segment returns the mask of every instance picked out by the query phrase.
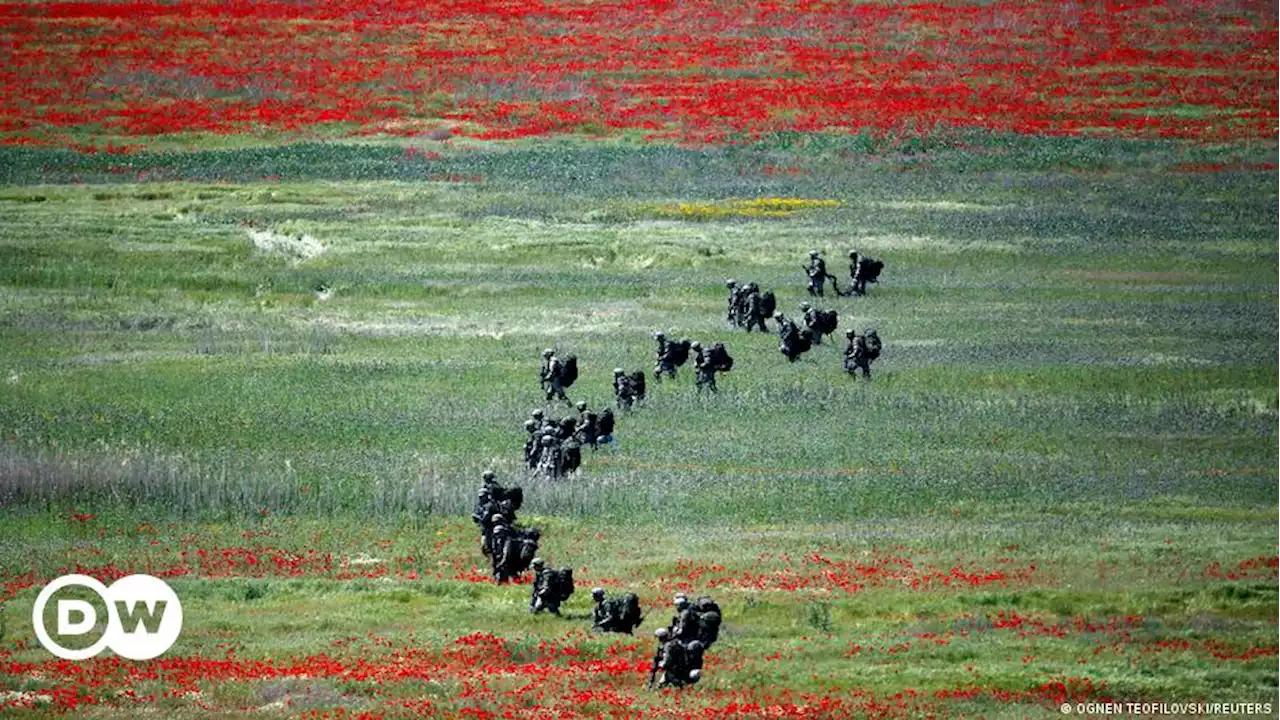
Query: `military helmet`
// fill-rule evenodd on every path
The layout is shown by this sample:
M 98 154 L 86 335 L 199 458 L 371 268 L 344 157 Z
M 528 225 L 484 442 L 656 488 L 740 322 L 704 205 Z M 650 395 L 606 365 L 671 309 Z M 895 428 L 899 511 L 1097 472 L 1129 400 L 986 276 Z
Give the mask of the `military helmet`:
M 820 255 L 820 251 L 815 249 L 810 251 L 810 257 L 816 257 Z
M 726 281 L 726 287 L 733 287 L 736 285 L 736 281 L 733 279 L 729 279 L 727 280 Z
M 492 532 L 495 534 L 504 533 L 509 531 L 509 528 L 504 524 L 498 524 L 493 527 Z
M 656 331 L 653 335 L 653 336 L 658 339 L 662 339 L 666 337 L 665 336 L 664 332 L 660 331 Z
M 846 336 L 847 337 L 851 338 L 855 336 L 856 332 L 853 328 L 847 330 L 845 334 Z
M 577 410 L 582 411 L 586 409 L 587 405 L 586 401 L 581 400 L 576 403 Z
M 605 595 L 605 591 L 602 587 L 593 588 L 591 592 L 593 599 L 602 599 Z
M 481 488 L 476 495 L 480 498 L 489 497 L 491 493 L 488 488 Z
M 551 435 L 546 435 L 541 439 L 541 444 L 545 446 L 549 446 L 554 443 L 554 439 Z
M 525 421 L 524 426 L 527 431 L 531 431 L 537 428 L 537 424 L 534 420 L 530 419 Z
M 684 593 L 679 593 L 674 596 L 673 601 L 677 604 L 681 603 L 682 601 L 687 602 L 688 598 Z
M 554 350 L 551 348 L 547 348 L 543 350 L 542 355 L 544 357 L 549 357 L 554 354 Z
M 781 321 L 781 320 L 786 319 L 785 318 L 784 314 L 780 311 L 776 311 L 774 315 L 774 319 Z
M 716 349 L 722 349 L 725 347 L 723 342 L 716 342 L 713 347 Z
M 500 513 L 496 513 L 490 516 L 490 521 L 496 523 L 501 523 L 505 520 L 504 516 Z
M 857 257 L 859 253 L 855 250 L 850 250 L 849 252 L 849 256 L 852 257 Z
M 687 649 L 695 652 L 699 650 L 703 650 L 705 646 L 702 642 L 697 640 L 693 640 L 688 644 Z
M 614 368 L 613 373 L 616 376 L 624 374 L 624 370 L 621 368 Z
M 485 471 L 482 475 L 482 479 L 485 481 L 491 481 L 496 479 L 496 474 L 492 471 Z
M 702 346 L 700 342 L 696 341 L 695 341 L 690 344 L 690 348 L 694 350 L 700 350 Z
M 688 676 L 690 682 L 695 683 L 700 680 L 701 673 L 701 669 L 691 669 Z
M 866 335 L 871 336 L 873 336 L 877 334 L 877 332 L 875 328 L 868 328 L 866 331 Z
M 535 568 L 542 568 L 545 564 L 542 558 L 536 557 L 532 559 L 531 565 Z
M 665 628 L 659 628 L 654 631 L 655 638 L 656 637 L 659 639 L 666 639 L 669 635 L 669 631 Z
M 803 301 L 800 305 L 801 309 L 804 310 L 809 310 L 811 307 L 810 303 L 806 301 Z
M 531 412 L 531 417 L 537 419 L 541 419 L 544 415 L 544 411 L 540 408 L 537 408 Z

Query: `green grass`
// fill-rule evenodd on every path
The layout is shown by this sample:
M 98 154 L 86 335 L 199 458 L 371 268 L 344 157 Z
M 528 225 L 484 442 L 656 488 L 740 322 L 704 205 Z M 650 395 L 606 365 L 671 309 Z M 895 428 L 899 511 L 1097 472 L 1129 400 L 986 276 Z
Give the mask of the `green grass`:
M 1107 689 L 1079 696 L 1155 700 L 1261 700 L 1275 694 L 1274 654 L 1223 660 L 1212 648 L 1275 650 L 1276 569 L 1239 564 L 1275 555 L 1277 406 L 1276 178 L 1273 172 L 1168 173 L 1177 162 L 1273 161 L 1265 149 L 1105 141 L 989 139 L 975 148 L 924 147 L 910 156 L 811 135 L 716 151 L 563 141 L 443 151 L 440 160 L 406 162 L 401 147 L 314 145 L 108 157 L 0 149 L 0 401 L 0 573 L 47 579 L 76 564 L 162 570 L 196 549 L 229 547 L 382 558 L 388 578 L 344 578 L 336 566 L 282 578 L 273 571 L 199 572 L 173 580 L 191 619 L 176 654 L 216 658 L 230 642 L 244 658 L 387 657 L 369 634 L 442 653 L 459 634 L 490 631 L 527 650 L 550 638 L 604 658 L 609 642 L 578 635 L 589 594 L 575 595 L 567 622 L 527 616 L 524 591 L 452 579 L 480 561 L 467 515 L 483 468 L 518 479 L 523 418 L 541 402 L 535 380 L 539 350 L 548 344 L 579 355 L 584 374 L 570 395 L 607 405 L 611 368 L 650 369 L 653 330 L 726 344 L 737 362 L 715 398 L 697 398 L 688 371 L 618 423 L 618 449 L 589 453 L 580 476 L 558 483 L 527 479 L 527 521 L 545 528 L 544 555 L 579 569 L 582 583 L 635 589 L 652 608 L 686 581 L 700 593 L 714 580 L 731 628 L 698 703 L 777 700 L 768 685 L 845 697 L 851 685 L 884 700 L 911 688 L 924 695 L 903 713 L 929 713 L 934 692 L 973 685 L 1026 693 L 1063 678 L 1087 677 Z M 878 327 L 886 348 L 869 384 L 844 375 L 838 347 L 820 346 L 793 366 L 781 359 L 774 336 L 746 335 L 723 325 L 725 277 L 760 281 L 792 313 L 803 296 L 800 263 L 813 246 L 844 276 L 844 253 L 855 247 L 887 262 L 883 280 L 865 299 L 826 299 L 846 327 Z M 163 698 L 168 712 L 194 717 L 271 704 L 282 693 L 320 708 L 385 708 L 387 697 L 434 695 L 444 716 L 467 705 L 448 696 L 468 679 L 445 673 L 438 688 L 402 678 L 380 690 L 349 679 L 207 682 L 202 700 Z M 1027 570 L 1028 576 L 973 587 L 916 589 L 873 580 L 851 593 L 824 579 L 790 592 L 733 579 L 812 572 L 811 553 L 854 564 L 886 552 L 922 567 Z M 655 221 L 654 204 L 772 196 L 840 200 L 840 205 L 772 220 Z M 28 627 L 33 587 L 13 591 L 0 650 L 19 663 L 45 660 Z M 1139 617 L 1136 627 L 1054 637 L 989 627 L 1009 611 L 1049 624 Z M 949 713 L 1000 718 L 1058 711 L 1046 696 L 1003 701 L 988 694 L 943 704 Z M 319 239 L 326 251 L 311 260 L 254 250 L 245 225 Z M 42 691 L 56 682 L 0 677 L 0 690 Z M 764 164 L 802 166 L 798 176 L 762 175 Z M 484 176 L 480 184 L 428 180 L 449 173 Z M 649 644 L 613 649 L 642 662 Z M 163 181 L 129 183 L 139 169 Z M 98 714 L 137 710 L 108 703 Z M 613 687 L 592 675 L 582 687 Z M 949 642 L 925 647 L 928 632 Z

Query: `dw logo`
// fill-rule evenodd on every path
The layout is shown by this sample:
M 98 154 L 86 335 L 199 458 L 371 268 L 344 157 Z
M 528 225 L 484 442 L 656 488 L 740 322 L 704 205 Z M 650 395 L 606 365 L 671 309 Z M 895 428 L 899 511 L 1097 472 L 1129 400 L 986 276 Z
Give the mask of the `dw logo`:
M 109 587 L 89 576 L 73 574 L 61 576 L 50 583 L 38 594 L 32 613 L 33 626 L 39 641 L 49 652 L 62 659 L 75 661 L 92 658 L 108 647 L 120 657 L 135 660 L 147 660 L 157 657 L 167 651 L 176 641 L 181 631 L 183 619 L 181 603 L 167 583 L 153 576 L 137 574 L 119 579 Z M 70 649 L 56 642 L 45 627 L 45 609 L 55 594 L 64 588 L 84 587 L 97 594 L 106 610 L 107 622 L 102 637 L 85 648 Z M 55 603 L 56 618 L 54 635 L 65 637 L 84 636 L 94 631 L 98 624 L 98 613 L 94 603 L 83 599 L 63 598 Z

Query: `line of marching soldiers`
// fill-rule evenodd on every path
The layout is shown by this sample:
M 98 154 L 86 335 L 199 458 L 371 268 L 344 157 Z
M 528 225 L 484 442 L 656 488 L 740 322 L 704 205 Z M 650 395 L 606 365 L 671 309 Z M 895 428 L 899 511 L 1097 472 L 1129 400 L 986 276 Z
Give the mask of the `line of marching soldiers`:
M 882 261 L 860 254 L 856 250 L 849 252 L 849 267 L 851 286 L 848 291 L 841 291 L 835 275 L 829 273 L 819 250 L 811 250 L 809 263 L 803 267 L 808 278 L 808 293 L 813 296 L 824 296 L 825 281 L 830 280 L 833 288 L 838 296 L 866 295 L 866 284 L 876 282 L 885 265 Z
M 523 504 L 523 490 L 519 487 L 505 488 L 496 481 L 496 475 L 492 472 L 485 472 L 472 517 L 481 530 L 481 550 L 483 555 L 491 561 L 493 579 L 500 584 L 505 583 L 525 572 L 536 558 L 541 533 L 538 528 L 521 528 L 516 525 L 516 513 Z
M 558 419 L 548 416 L 541 408 L 533 410 L 524 427 L 528 435 L 524 448 L 525 466 L 535 473 L 550 478 L 558 478 L 575 471 L 580 467 L 582 460 L 581 450 L 584 445 L 596 449 L 599 445 L 612 443 L 615 420 L 612 410 L 607 408 L 601 413 L 589 411 L 585 400 L 576 403 L 577 417 L 568 416 Z
M 571 567 L 549 568 L 537 553 L 541 533 L 538 528 L 521 528 L 516 525 L 516 514 L 523 502 L 523 488 L 501 486 L 493 472 L 484 472 L 472 518 L 481 530 L 481 551 L 492 563 L 494 581 L 499 584 L 509 583 L 531 568 L 534 574 L 528 611 L 533 615 L 543 611 L 560 616 L 560 607 L 575 591 Z M 685 594 L 677 594 L 674 599 L 675 614 L 667 627 L 654 630 L 658 645 L 651 667 L 648 683 L 650 687 L 682 687 L 700 681 L 705 652 L 718 640 L 722 619 L 721 609 L 710 596 L 703 596 L 691 603 Z M 593 588 L 592 630 L 632 634 L 644 619 L 637 595 L 629 592 L 610 598 L 602 587 Z
M 678 368 L 686 364 L 692 354 L 694 358 L 696 385 L 698 391 L 708 390 L 712 392 L 718 392 L 715 379 L 715 374 L 732 371 L 734 361 L 722 342 L 716 342 L 710 347 L 704 347 L 700 341 L 691 341 L 686 338 L 675 341 L 668 341 L 663 332 L 659 331 L 653 335 L 657 345 L 654 377 L 656 382 L 661 382 L 664 375 L 673 380 L 677 377 Z

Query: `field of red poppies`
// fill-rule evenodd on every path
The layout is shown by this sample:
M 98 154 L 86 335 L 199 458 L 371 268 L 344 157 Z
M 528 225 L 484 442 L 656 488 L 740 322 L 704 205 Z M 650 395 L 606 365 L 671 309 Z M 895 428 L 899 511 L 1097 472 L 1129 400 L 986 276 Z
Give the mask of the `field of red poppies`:
M 1034 134 L 1216 139 L 1272 138 L 1277 131 L 1276 9 L 1268 3 L 1141 0 L 886 3 L 807 0 L 741 2 L 649 0 L 644 2 L 471 0 L 389 1 L 192 0 L 184 2 L 8 2 L 0 4 L 0 32 L 6 56 L 0 72 L 0 129 L 7 144 L 73 143 L 87 135 L 114 137 L 200 132 L 223 134 L 262 132 L 467 136 L 497 140 L 565 133 L 600 135 L 621 131 L 691 142 L 715 142 L 779 131 L 863 132 L 897 136 L 943 135 L 966 128 Z
M 45 526 L 56 551 L 41 550 L 33 560 L 42 569 L 2 578 L 12 637 L 0 646 L 1 710 L 105 717 L 163 712 L 182 718 L 264 711 L 314 718 L 466 717 L 471 718 L 690 718 L 1021 717 L 1058 711 L 1061 704 L 1170 700 L 1167 692 L 1125 669 L 1141 667 L 1168 677 L 1189 673 L 1257 680 L 1273 665 L 1279 648 L 1260 615 L 1277 576 L 1277 557 L 1231 558 L 1174 543 L 1164 559 L 1140 560 L 1088 573 L 1092 601 L 1081 602 L 1064 591 L 1079 568 L 1064 556 L 1007 544 L 994 555 L 899 544 L 880 546 L 833 540 L 795 557 L 789 549 L 813 545 L 802 531 L 756 543 L 761 552 L 712 564 L 692 557 L 662 559 L 662 537 L 581 529 L 563 536 L 556 547 L 579 557 L 594 550 L 603 568 L 575 567 L 580 584 L 636 590 L 651 613 L 639 636 L 598 636 L 585 631 L 586 593 L 574 597 L 563 620 L 524 614 L 528 583 L 495 588 L 478 565 L 470 526 L 448 523 L 391 535 L 350 527 L 271 519 L 245 531 L 200 524 L 163 523 L 128 526 L 85 512 Z M 30 639 L 25 614 L 33 589 L 55 573 L 82 572 L 109 582 L 138 570 L 169 579 L 183 598 L 188 627 L 175 650 L 154 661 L 133 662 L 110 656 L 78 663 L 51 659 Z M 714 593 L 729 612 L 728 641 L 708 657 L 709 680 L 695 692 L 644 690 L 652 648 L 646 633 L 665 620 L 664 601 L 675 591 Z M 1135 578 L 1158 594 L 1210 588 L 1226 591 L 1201 609 L 1233 618 L 1230 636 L 1150 600 L 1113 594 Z M 44 562 L 79 555 L 82 563 L 45 567 Z

